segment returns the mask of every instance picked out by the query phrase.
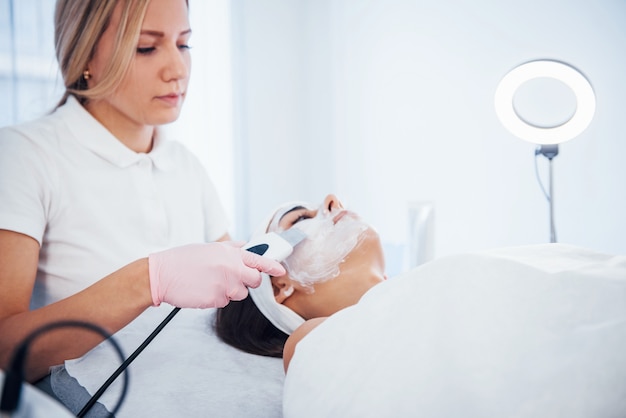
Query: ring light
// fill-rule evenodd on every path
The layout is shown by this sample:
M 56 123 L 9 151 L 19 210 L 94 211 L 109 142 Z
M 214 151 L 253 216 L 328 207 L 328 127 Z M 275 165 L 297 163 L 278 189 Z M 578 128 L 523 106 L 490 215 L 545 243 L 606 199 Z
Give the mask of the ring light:
M 511 133 L 520 138 L 533 143 L 546 145 L 557 144 L 567 141 L 577 136 L 587 128 L 594 116 L 596 104 L 595 95 L 592 87 L 588 80 L 576 69 L 564 63 L 548 60 L 538 60 L 523 64 L 515 68 L 503 77 L 496 90 L 495 97 L 495 107 L 496 113 L 501 122 Z M 572 90 L 576 99 L 576 110 L 570 119 L 559 125 L 547 128 L 535 126 L 524 121 L 515 111 L 513 100 L 517 89 L 526 82 L 539 77 L 553 78 L 562 82 Z

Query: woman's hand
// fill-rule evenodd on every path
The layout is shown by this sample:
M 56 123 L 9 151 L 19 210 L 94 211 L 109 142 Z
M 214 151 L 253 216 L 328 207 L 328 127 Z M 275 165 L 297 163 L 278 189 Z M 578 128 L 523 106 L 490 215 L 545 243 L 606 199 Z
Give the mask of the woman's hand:
M 241 249 L 243 243 L 225 242 L 203 244 L 193 244 L 175 248 L 149 255 L 149 266 L 150 286 L 153 303 L 157 307 L 162 301 L 181 308 L 202 308 L 223 307 L 231 300 L 241 300 L 248 296 L 248 287 L 259 287 L 261 280 L 261 271 L 271 275 L 282 275 L 286 272 L 278 262 Z

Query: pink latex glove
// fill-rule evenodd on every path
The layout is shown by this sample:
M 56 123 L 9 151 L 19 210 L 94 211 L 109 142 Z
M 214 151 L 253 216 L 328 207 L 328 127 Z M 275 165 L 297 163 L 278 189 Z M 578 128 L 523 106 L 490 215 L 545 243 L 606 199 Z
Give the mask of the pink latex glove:
M 223 307 L 231 300 L 243 300 L 248 294 L 248 287 L 258 287 L 261 282 L 261 271 L 271 275 L 282 275 L 286 272 L 278 262 L 239 248 L 245 243 L 225 242 L 215 242 L 204 244 L 192 244 L 155 253 L 149 255 L 149 275 L 152 299 L 155 306 L 163 302 L 182 308 L 200 308 Z

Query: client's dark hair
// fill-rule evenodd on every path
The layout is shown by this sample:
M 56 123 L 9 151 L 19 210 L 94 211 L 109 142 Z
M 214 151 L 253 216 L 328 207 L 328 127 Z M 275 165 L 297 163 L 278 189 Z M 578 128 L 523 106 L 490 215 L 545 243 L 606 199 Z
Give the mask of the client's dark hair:
M 224 307 L 217 310 L 215 329 L 219 338 L 226 343 L 234 347 L 249 353 L 258 355 L 283 358 L 283 348 L 287 339 L 288 335 L 278 329 L 263 315 L 249 296 L 241 301 L 232 301 Z

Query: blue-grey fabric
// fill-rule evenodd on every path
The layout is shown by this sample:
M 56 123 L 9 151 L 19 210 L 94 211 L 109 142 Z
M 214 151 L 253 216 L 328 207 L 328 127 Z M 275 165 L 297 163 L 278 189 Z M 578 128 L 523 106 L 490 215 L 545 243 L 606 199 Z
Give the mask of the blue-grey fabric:
M 75 415 L 79 413 L 91 397 L 85 388 L 79 384 L 77 380 L 69 375 L 64 367 L 54 368 L 51 374 L 37 382 L 36 387 L 57 400 L 67 408 Z M 115 418 L 102 404 L 96 402 L 90 410 L 86 413 L 85 417 L 90 418 Z

